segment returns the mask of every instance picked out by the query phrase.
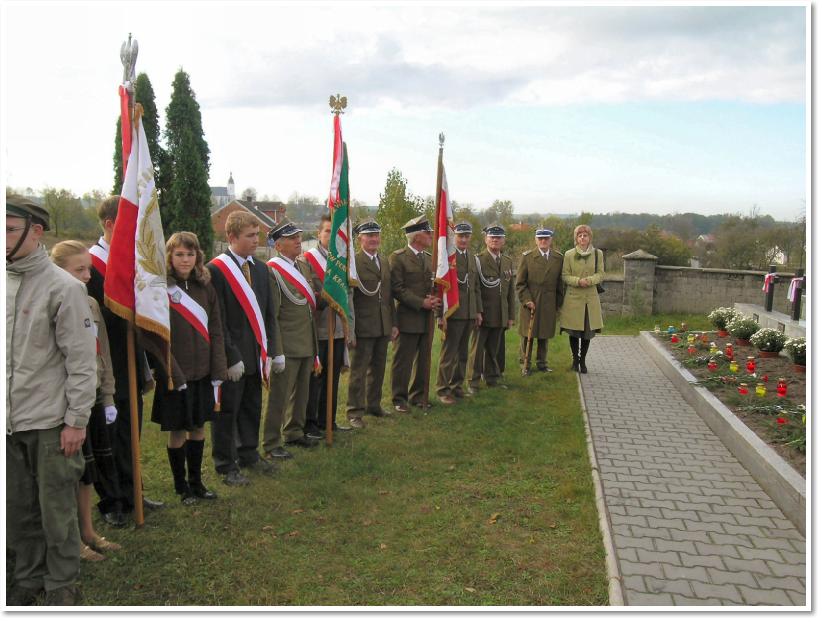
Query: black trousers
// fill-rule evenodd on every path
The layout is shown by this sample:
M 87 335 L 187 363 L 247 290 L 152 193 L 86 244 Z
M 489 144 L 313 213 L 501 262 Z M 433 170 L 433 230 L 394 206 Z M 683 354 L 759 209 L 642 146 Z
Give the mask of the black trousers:
M 306 413 L 305 431 L 326 430 L 327 412 L 327 385 L 329 368 L 328 363 L 328 340 L 318 340 L 318 353 L 322 369 L 320 376 L 311 375 Z M 336 421 L 339 379 L 343 363 L 345 342 L 344 338 L 336 338 L 334 342 L 332 392 L 332 424 Z
M 134 505 L 133 473 L 131 443 L 131 417 L 129 399 L 114 400 L 118 413 L 115 423 L 106 426 L 105 432 L 108 436 L 114 464 L 116 471 L 116 485 L 112 481 L 110 486 L 103 490 L 97 489 L 100 499 L 97 506 L 102 513 L 108 513 L 114 511 L 132 512 Z M 138 392 L 137 399 L 138 435 L 142 428 L 142 395 Z
M 222 385 L 221 412 L 215 414 L 212 423 L 212 455 L 217 473 L 224 474 L 250 465 L 260 460 L 258 451 L 261 417 L 262 395 L 262 386 L 260 374 L 256 371 L 252 374 L 246 374 L 237 382 L 226 381 Z
M 100 500 L 97 505 L 101 513 L 107 513 L 122 510 L 123 506 L 123 495 L 121 491 L 119 473 L 112 448 L 109 428 L 114 428 L 116 422 L 110 425 L 106 424 L 103 403 L 97 403 L 92 408 L 87 429 L 87 435 L 96 467 L 97 477 L 93 483 Z

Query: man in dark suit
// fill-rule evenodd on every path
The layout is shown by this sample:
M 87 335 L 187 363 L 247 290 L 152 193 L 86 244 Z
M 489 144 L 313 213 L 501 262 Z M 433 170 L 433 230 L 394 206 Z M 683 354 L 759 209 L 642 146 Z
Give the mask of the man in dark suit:
M 111 348 L 111 359 L 115 382 L 115 405 L 118 414 L 114 422 L 107 426 L 114 464 L 113 477 L 102 479 L 94 484 L 100 499 L 98 507 L 105 522 L 116 527 L 124 527 L 127 523 L 127 515 L 132 512 L 134 495 L 131 438 L 131 413 L 129 395 L 128 360 L 126 346 L 128 322 L 110 311 L 104 302 L 104 282 L 109 248 L 118 211 L 120 195 L 113 195 L 104 200 L 98 207 L 97 212 L 103 234 L 90 250 L 92 257 L 91 277 L 87 285 L 88 294 L 96 300 L 103 316 Z M 135 346 L 137 393 L 137 404 L 138 432 L 142 427 L 142 393 L 151 390 L 153 385 L 143 349 L 136 342 Z M 164 504 L 143 496 L 144 509 L 160 509 Z
M 274 349 L 273 330 L 276 322 L 268 267 L 254 256 L 258 241 L 259 223 L 250 212 L 238 211 L 230 214 L 226 220 L 225 229 L 230 249 L 213 259 L 208 266 L 221 307 L 229 380 L 222 385 L 223 390 L 221 411 L 212 422 L 212 454 L 216 471 L 223 476 L 226 485 L 247 485 L 250 481 L 240 471 L 240 467 L 266 474 L 272 474 L 275 470 L 274 464 L 260 457 L 258 450 L 262 402 L 262 383 L 267 381 Z
M 432 230 L 425 215 L 410 220 L 403 226 L 408 242 L 407 246 L 392 253 L 390 259 L 392 294 L 396 301 L 399 334 L 392 364 L 392 400 L 395 411 L 405 413 L 409 411 L 409 404 L 423 408 L 429 407 L 429 396 L 424 394 L 425 380 L 430 371 L 431 333 L 431 312 L 441 306 L 441 301 L 432 291 L 431 254 L 425 250 L 432 245 Z M 409 388 L 413 370 L 413 380 Z
M 347 406 L 347 415 L 352 427 L 362 428 L 366 425 L 362 420 L 364 413 L 380 417 L 389 414 L 381 407 L 382 389 L 389 341 L 395 340 L 398 334 L 393 299 L 391 293 L 391 274 L 388 261 L 379 252 L 381 228 L 377 222 L 367 221 L 357 226 L 356 230 L 361 250 L 354 255 L 360 285 L 353 290 L 353 324 L 350 330 L 354 334 Z

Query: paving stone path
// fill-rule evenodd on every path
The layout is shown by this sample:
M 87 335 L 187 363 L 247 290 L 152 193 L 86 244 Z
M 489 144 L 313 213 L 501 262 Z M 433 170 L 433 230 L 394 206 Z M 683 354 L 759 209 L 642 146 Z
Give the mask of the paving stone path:
M 592 342 L 588 356 L 588 373 L 580 376 L 623 585 L 626 605 L 805 605 L 805 539 L 671 384 L 642 349 L 636 337 L 597 336 Z

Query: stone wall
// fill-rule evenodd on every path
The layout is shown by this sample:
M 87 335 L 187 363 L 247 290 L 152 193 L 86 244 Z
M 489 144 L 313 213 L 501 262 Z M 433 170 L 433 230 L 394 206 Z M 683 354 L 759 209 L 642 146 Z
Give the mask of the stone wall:
M 764 272 L 733 270 L 707 269 L 667 266 L 656 266 L 654 280 L 653 309 L 654 313 L 674 313 L 678 312 L 707 313 L 718 307 L 733 307 L 735 303 L 747 303 L 764 305 L 765 297 L 762 287 L 764 276 Z M 791 315 L 791 306 L 787 299 L 788 287 L 793 274 L 777 273 L 782 277 L 775 285 L 773 310 Z
M 602 285 L 606 292 L 600 294 L 600 301 L 603 314 L 606 318 L 609 316 L 614 317 L 618 317 L 622 315 L 622 306 L 624 277 L 608 275 Z

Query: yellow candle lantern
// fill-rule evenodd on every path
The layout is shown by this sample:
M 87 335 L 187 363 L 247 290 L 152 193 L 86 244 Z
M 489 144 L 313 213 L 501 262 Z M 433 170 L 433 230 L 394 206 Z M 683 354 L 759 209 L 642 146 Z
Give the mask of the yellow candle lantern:
M 760 397 L 765 397 L 767 393 L 767 390 L 764 384 L 760 382 L 759 384 L 758 382 L 755 391 L 757 396 Z
M 732 373 L 736 373 L 739 371 L 739 367 L 738 363 L 734 360 L 731 360 L 729 366 L 729 371 Z

